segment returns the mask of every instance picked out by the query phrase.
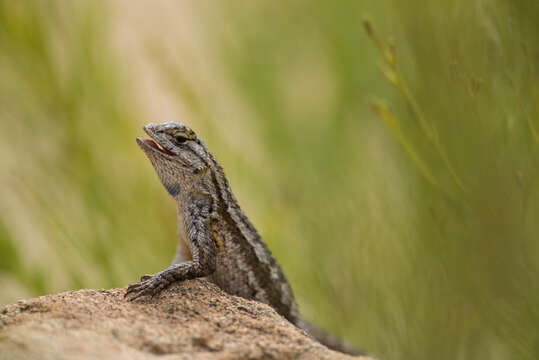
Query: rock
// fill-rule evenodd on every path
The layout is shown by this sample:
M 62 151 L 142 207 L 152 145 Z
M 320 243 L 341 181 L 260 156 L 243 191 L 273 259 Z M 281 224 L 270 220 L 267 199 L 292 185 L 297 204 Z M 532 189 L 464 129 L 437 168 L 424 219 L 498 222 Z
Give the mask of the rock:
M 84 289 L 19 301 L 0 310 L 0 359 L 217 359 L 360 359 L 329 350 L 311 339 L 265 304 L 229 295 L 205 280 L 193 280 L 174 285 L 153 299 L 143 298 L 131 303 L 123 299 L 125 288 L 106 290 Z

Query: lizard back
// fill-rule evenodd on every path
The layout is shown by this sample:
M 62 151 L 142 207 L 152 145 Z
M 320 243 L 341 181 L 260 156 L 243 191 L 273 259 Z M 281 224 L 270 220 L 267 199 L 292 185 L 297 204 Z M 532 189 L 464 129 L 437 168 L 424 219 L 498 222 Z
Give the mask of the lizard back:
M 281 268 L 253 225 L 242 210 L 232 191 L 222 168 L 201 140 L 199 138 L 202 152 L 199 153 L 211 170 L 213 180 L 218 190 L 218 202 L 213 227 L 213 234 L 217 241 L 222 241 L 222 251 L 218 252 L 216 272 L 208 278 L 229 293 L 250 299 L 254 299 L 268 304 L 291 322 L 296 323 L 298 318 L 297 306 L 290 286 Z

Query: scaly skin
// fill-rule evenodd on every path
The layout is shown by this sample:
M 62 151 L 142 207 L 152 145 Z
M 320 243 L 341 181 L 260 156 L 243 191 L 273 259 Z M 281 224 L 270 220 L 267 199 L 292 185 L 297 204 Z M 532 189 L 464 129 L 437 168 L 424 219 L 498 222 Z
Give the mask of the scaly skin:
M 199 137 L 187 126 L 181 123 L 172 122 L 160 124 L 149 124 L 143 128 L 153 140 L 137 139 L 137 143 L 149 158 L 165 188 L 176 201 L 178 217 L 178 249 L 172 265 L 166 269 L 152 276 L 144 275 L 139 282 L 129 285 L 125 296 L 131 301 L 143 296 L 155 296 L 172 283 L 204 276 L 230 294 L 260 301 L 269 305 L 295 325 L 304 329 L 330 348 L 353 354 L 357 352 L 299 317 L 297 306 L 291 289 L 280 267 L 259 235 L 238 204 L 221 167 Z

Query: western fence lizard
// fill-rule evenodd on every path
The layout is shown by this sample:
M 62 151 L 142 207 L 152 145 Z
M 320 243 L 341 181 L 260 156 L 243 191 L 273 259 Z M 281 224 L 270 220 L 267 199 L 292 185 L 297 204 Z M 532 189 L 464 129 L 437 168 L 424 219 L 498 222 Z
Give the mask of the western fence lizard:
M 231 190 L 222 168 L 201 140 L 190 127 L 178 122 L 150 124 L 143 129 L 152 139 L 137 138 L 137 143 L 149 158 L 166 190 L 176 201 L 177 208 L 179 245 L 171 266 L 153 276 L 144 275 L 139 282 L 129 285 L 125 295 L 131 301 L 143 296 L 155 296 L 172 283 L 194 278 L 205 277 L 230 294 L 260 301 L 269 305 L 291 322 L 306 331 L 320 342 L 333 349 L 354 354 L 358 352 L 301 318 L 291 289 L 280 267 L 252 224 L 243 212 Z

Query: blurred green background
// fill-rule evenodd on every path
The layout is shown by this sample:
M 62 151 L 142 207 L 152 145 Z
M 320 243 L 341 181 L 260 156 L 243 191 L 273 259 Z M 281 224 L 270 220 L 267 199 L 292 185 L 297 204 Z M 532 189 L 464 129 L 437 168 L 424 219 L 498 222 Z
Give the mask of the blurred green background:
M 539 359 L 539 75 L 539 4 L 536 0 L 522 1 L 360 1 L 154 2 L 36 1 L 0 1 L 0 303 L 71 289 L 119 287 L 168 265 L 175 251 L 176 209 L 135 140 L 147 122 L 183 121 L 194 128 L 221 162 L 240 203 L 282 265 L 306 317 L 366 351 L 385 359 Z

